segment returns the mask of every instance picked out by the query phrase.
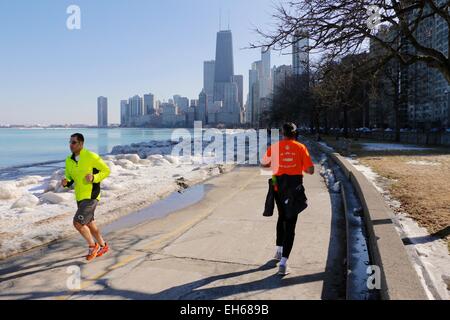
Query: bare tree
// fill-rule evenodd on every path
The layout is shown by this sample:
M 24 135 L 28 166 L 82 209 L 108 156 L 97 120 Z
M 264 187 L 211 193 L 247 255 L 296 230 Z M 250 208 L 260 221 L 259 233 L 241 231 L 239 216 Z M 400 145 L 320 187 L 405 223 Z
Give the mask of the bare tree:
M 270 110 L 264 116 L 267 122 L 274 124 L 280 124 L 287 121 L 294 121 L 303 126 L 310 126 L 312 134 L 317 133 L 319 139 L 323 126 L 328 133 L 329 123 L 343 128 L 345 137 L 349 136 L 350 129 L 354 127 L 351 120 L 361 115 L 361 109 L 368 105 L 369 87 L 373 77 L 367 62 L 368 57 L 367 53 L 357 55 L 350 55 L 338 61 L 331 61 L 325 58 L 312 68 L 308 75 L 288 77 L 279 87 L 275 88 Z
M 358 55 L 349 55 L 338 62 L 330 61 L 323 66 L 323 77 L 316 85 L 313 91 L 319 106 L 322 106 L 322 114 L 334 114 L 343 119 L 341 122 L 343 129 L 343 133 L 346 138 L 349 136 L 349 132 L 352 126 L 350 116 L 351 113 L 362 115 L 361 109 L 368 105 L 369 88 L 374 77 L 368 72 L 369 68 L 367 63 L 368 57 L 367 53 Z
M 359 53 L 367 49 L 368 41 L 374 41 L 386 50 L 385 61 L 396 59 L 403 65 L 411 65 L 417 62 L 422 62 L 442 73 L 450 84 L 450 62 L 448 54 L 424 43 L 418 36 L 418 30 L 427 19 L 439 19 L 447 25 L 448 35 L 447 49 L 450 49 L 450 0 L 363 0 L 292 0 L 278 6 L 274 15 L 277 24 L 275 30 L 266 32 L 260 29 L 256 30 L 263 38 L 262 42 L 250 44 L 252 48 L 265 46 L 276 50 L 284 50 L 300 40 L 296 36 L 299 29 L 310 39 L 309 51 L 323 52 L 334 58 Z M 385 30 L 394 30 L 394 36 L 389 38 L 383 37 L 377 30 L 378 25 L 386 25 Z

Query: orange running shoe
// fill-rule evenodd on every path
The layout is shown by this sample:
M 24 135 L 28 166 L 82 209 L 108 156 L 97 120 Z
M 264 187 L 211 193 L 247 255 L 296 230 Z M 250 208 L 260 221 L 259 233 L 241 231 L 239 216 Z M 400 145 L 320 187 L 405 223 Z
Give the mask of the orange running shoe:
M 97 257 L 100 257 L 107 253 L 109 251 L 109 247 L 107 243 L 106 242 L 104 247 L 99 246 L 101 247 L 100 248 L 97 253 Z
M 100 247 L 97 243 L 93 246 L 89 246 L 89 252 L 87 256 L 86 255 L 86 260 L 89 261 L 90 261 L 96 258 L 99 250 L 100 248 Z

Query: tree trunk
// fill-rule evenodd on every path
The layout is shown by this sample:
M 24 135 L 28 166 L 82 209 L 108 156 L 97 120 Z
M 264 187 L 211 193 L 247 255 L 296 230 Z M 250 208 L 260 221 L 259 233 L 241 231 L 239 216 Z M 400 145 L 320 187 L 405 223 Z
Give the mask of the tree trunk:
M 348 110 L 347 106 L 344 106 L 344 138 L 348 139 L 349 135 L 348 134 Z

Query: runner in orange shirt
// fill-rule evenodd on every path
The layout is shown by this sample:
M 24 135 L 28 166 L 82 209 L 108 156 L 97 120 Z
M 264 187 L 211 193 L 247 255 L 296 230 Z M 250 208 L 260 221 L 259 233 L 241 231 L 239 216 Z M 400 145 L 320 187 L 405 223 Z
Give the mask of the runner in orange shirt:
M 283 127 L 283 140 L 269 147 L 262 161 L 262 166 L 267 168 L 271 167 L 273 172 L 273 179 L 276 181 L 278 177 L 285 175 L 298 177 L 301 182 L 305 173 L 312 175 L 314 174 L 314 165 L 312 161 L 308 150 L 306 146 L 297 141 L 297 127 L 292 123 L 286 123 Z M 287 261 L 292 249 L 295 237 L 295 232 L 298 216 L 292 217 L 287 217 L 277 196 L 278 191 L 276 188 L 275 197 L 278 209 L 279 215 L 277 226 L 277 251 L 275 257 L 276 260 L 280 261 L 279 270 L 279 274 L 286 276 L 289 272 L 287 268 Z

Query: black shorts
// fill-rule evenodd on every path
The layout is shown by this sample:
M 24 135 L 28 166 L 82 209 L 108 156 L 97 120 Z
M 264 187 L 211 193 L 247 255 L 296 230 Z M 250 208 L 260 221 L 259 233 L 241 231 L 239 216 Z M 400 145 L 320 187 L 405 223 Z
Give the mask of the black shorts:
M 91 223 L 91 222 L 95 220 L 94 215 L 96 208 L 98 204 L 98 200 L 92 200 L 88 199 L 90 200 L 84 200 L 77 202 L 78 209 L 74 217 L 74 222 L 76 222 L 82 225 L 87 225 Z

